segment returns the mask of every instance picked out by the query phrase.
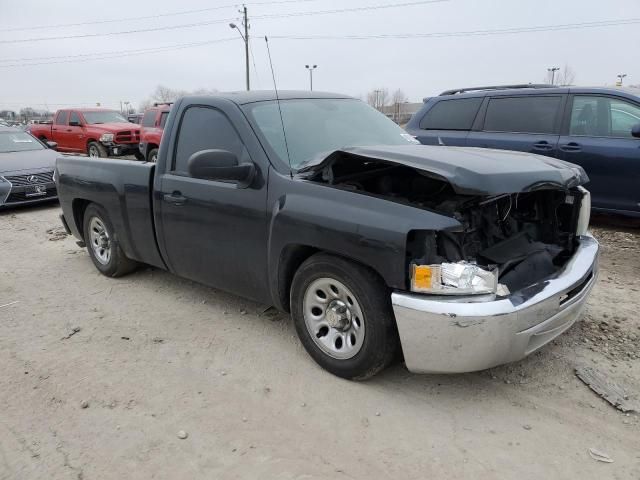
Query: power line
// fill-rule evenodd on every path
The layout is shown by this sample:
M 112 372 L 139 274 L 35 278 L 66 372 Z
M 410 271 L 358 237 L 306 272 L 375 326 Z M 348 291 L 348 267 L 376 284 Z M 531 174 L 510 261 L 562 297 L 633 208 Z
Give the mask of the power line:
M 0 44 L 15 43 L 38 42 L 43 41 L 69 39 L 95 37 L 122 35 L 158 31 L 170 30 L 184 28 L 188 28 L 223 23 L 227 23 L 234 20 L 236 18 L 229 18 L 225 19 L 217 19 L 192 23 L 149 28 L 114 32 L 96 33 L 47 37 L 42 37 L 23 39 L 18 39 L 0 40 Z
M 227 23 L 236 19 L 234 18 L 228 18 L 224 19 L 216 19 L 199 22 L 158 27 L 111 32 L 45 37 L 39 37 L 23 39 L 16 39 L 0 40 L 0 44 L 22 43 L 81 38 L 98 37 L 158 31 L 171 30 L 185 28 L 190 28 L 221 23 Z M 446 2 L 450 0 L 421 0 L 417 1 L 395 4 L 387 4 L 348 8 L 318 11 L 296 12 L 285 14 L 276 14 L 253 16 L 252 19 L 268 19 L 330 14 L 354 12 L 413 6 Z
M 183 44 L 175 46 L 158 47 L 147 49 L 132 50 L 127 52 L 124 50 L 122 54 L 106 55 L 99 55 L 91 57 L 87 55 L 82 56 L 86 58 L 78 58 L 63 60 L 59 60 L 47 62 L 23 63 L 19 63 L 4 65 L 0 65 L 0 69 L 6 68 L 56 64 L 67 63 L 75 63 L 98 60 L 103 60 L 133 56 L 150 54 L 195 47 L 217 43 L 232 41 L 237 40 L 233 37 L 226 38 L 188 44 Z
M 404 39 L 458 37 L 512 34 L 529 33 L 578 29 L 614 26 L 631 25 L 640 23 L 640 18 L 633 18 L 631 19 L 576 23 L 526 27 L 519 27 L 500 29 L 450 32 L 414 33 L 392 34 L 358 35 L 273 35 L 269 38 L 291 40 L 357 40 L 380 39 Z
M 28 62 L 40 60 L 46 60 L 67 59 L 91 57 L 98 57 L 106 55 L 112 55 L 127 54 L 139 52 L 144 53 L 151 50 L 164 49 L 170 50 L 171 49 L 187 48 L 187 47 L 204 45 L 221 41 L 226 41 L 234 38 L 225 38 L 208 41 L 172 44 L 156 47 L 138 49 L 134 49 L 107 51 L 81 54 L 39 57 L 13 58 L 8 58 L 0 59 L 0 63 L 11 62 Z
M 142 16 L 103 20 L 61 24 L 53 24 L 25 27 L 13 27 L 0 29 L 0 32 L 24 31 L 31 30 L 37 30 L 49 28 L 59 28 L 115 23 L 121 23 L 129 21 L 133 21 L 151 19 L 206 12 L 228 8 L 234 8 L 238 6 L 238 3 L 199 9 L 179 11 L 166 13 Z M 253 2 L 245 4 L 251 6 L 289 4 L 318 1 L 320 0 L 277 0 L 275 1 Z

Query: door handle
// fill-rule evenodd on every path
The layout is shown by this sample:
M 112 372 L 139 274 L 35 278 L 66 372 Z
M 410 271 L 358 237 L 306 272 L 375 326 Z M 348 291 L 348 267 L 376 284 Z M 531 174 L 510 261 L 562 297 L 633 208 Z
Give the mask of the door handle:
M 163 197 L 164 201 L 165 201 L 174 205 L 179 206 L 183 205 L 186 203 L 187 199 L 186 197 L 182 196 L 180 192 L 177 191 L 170 194 L 164 194 Z
M 65 131 L 69 132 L 72 132 L 72 129 L 68 129 Z
M 548 151 L 553 149 L 553 147 L 549 142 L 542 140 L 544 141 L 540 141 L 533 144 L 533 147 L 535 150 Z
M 581 151 L 581 145 L 575 142 L 570 142 L 568 143 L 560 146 L 560 150 L 564 151 L 565 152 L 577 152 Z

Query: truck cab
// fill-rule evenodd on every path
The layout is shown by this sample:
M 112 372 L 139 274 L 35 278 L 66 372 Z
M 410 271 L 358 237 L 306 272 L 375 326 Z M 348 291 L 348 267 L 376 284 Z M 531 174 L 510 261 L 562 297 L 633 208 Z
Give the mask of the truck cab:
M 152 162 L 156 162 L 163 131 L 171 108 L 172 102 L 167 103 L 155 103 L 153 107 L 148 108 L 143 115 L 141 123 L 139 151 L 141 156 L 146 160 Z

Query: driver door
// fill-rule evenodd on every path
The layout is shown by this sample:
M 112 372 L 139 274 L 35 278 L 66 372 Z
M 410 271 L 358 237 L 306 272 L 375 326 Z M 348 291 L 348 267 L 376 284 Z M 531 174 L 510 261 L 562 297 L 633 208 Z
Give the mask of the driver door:
M 158 235 L 161 250 L 170 270 L 180 276 L 253 299 L 267 301 L 269 297 L 267 274 L 267 238 L 266 209 L 267 187 L 261 169 L 256 165 L 257 175 L 247 188 L 239 188 L 236 183 L 191 178 L 187 171 L 187 161 L 191 155 L 202 150 L 213 149 L 226 150 L 235 154 L 240 163 L 252 162 L 245 141 L 222 110 L 208 106 L 195 105 L 185 108 L 175 122 L 179 129 L 174 148 L 170 148 L 164 171 L 156 181 L 156 195 Z
M 565 128 L 565 134 L 560 137 L 558 144 L 559 158 L 582 166 L 591 180 L 585 186 L 591 193 L 593 207 L 608 210 L 640 212 L 640 139 L 631 136 L 631 128 L 640 122 L 640 105 L 615 96 L 585 94 L 572 96 L 568 111 L 568 124 Z

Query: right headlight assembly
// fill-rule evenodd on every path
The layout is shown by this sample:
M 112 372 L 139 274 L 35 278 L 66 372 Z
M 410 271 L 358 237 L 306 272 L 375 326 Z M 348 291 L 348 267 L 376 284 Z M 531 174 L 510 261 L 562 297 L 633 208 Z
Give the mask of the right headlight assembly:
M 420 265 L 412 264 L 411 269 L 411 291 L 443 295 L 467 295 L 496 293 L 498 286 L 498 269 L 489 270 L 471 263 L 462 261 L 455 263 L 443 263 L 435 265 Z

